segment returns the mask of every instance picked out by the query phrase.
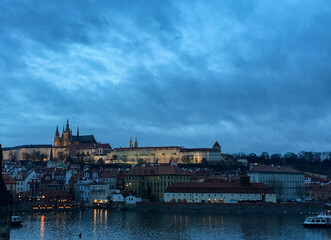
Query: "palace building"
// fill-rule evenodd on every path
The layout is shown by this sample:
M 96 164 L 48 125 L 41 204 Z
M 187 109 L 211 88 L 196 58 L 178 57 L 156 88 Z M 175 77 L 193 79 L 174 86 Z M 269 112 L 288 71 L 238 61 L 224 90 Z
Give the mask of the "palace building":
M 134 144 L 133 141 L 131 137 L 128 148 L 114 148 L 108 155 L 108 159 L 111 159 L 113 162 L 130 164 L 153 163 L 167 164 L 170 163 L 189 163 L 193 164 L 200 163 L 204 162 L 217 163 L 221 161 L 221 147 L 217 141 L 215 143 L 212 148 L 186 148 L 178 146 L 170 146 L 148 147 L 138 147 L 138 142 L 136 138 Z

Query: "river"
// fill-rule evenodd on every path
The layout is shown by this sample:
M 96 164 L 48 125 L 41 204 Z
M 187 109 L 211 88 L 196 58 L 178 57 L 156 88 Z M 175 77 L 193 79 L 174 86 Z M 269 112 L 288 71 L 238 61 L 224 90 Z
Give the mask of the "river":
M 288 240 L 295 239 L 319 240 L 320 239 L 331 239 L 331 229 L 306 229 L 301 226 L 305 216 L 299 214 L 295 215 L 284 214 L 276 215 L 264 215 L 260 214 L 254 215 L 248 215 L 188 213 L 174 213 L 154 212 L 115 211 L 92 209 L 88 209 L 83 211 L 65 212 L 27 213 L 21 215 L 24 222 L 22 227 L 11 229 L 11 240 L 21 240 L 86 239 L 90 240 L 99 239 L 165 239 L 169 240 L 176 239 L 195 239 L 199 240 L 208 239 L 286 239 Z M 78 237 L 81 232 L 81 238 Z

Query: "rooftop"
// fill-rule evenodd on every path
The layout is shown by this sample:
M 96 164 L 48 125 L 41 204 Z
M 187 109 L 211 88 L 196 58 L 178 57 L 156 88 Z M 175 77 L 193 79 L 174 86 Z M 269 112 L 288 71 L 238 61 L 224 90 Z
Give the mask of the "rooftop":
M 259 193 L 275 193 L 272 188 L 262 183 L 252 183 L 248 186 L 244 186 L 237 182 L 215 182 L 187 183 L 177 182 L 168 187 L 165 192 L 172 192 L 177 193 L 175 192 L 186 193 L 250 193 L 254 194 Z
M 131 176 L 131 175 L 140 176 L 146 176 L 165 175 L 189 175 L 183 171 L 178 167 L 173 165 L 168 165 L 170 166 L 145 166 L 147 167 L 140 166 L 136 166 L 129 170 L 126 174 L 126 175 Z
M 265 165 L 254 165 L 250 172 L 266 172 L 283 173 L 302 173 L 303 175 L 303 172 L 297 170 L 289 166 L 283 166 Z

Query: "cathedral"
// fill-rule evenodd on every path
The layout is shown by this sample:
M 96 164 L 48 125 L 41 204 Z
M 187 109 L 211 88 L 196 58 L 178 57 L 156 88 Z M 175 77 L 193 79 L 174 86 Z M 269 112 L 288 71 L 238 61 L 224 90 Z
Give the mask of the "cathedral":
M 77 128 L 77 135 L 72 135 L 72 131 L 69 126 L 69 120 L 67 120 L 66 128 L 63 127 L 63 129 L 61 137 L 60 136 L 58 128 L 58 126 L 57 125 L 54 141 L 54 146 L 57 147 L 65 147 L 73 145 L 97 143 L 93 135 L 84 135 L 80 136 L 79 133 L 79 128 Z

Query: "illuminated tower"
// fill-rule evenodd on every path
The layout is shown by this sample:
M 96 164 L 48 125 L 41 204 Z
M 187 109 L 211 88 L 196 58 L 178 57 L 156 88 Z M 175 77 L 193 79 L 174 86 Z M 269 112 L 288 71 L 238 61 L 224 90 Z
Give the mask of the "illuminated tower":
M 132 138 L 131 136 L 129 144 L 129 148 L 133 148 L 133 143 Z
M 69 126 L 69 121 L 67 120 L 66 128 L 65 129 L 62 134 L 63 147 L 64 146 L 66 146 L 71 145 L 72 137 L 72 132 Z
M 57 125 L 56 132 L 54 140 L 54 146 L 57 147 L 61 145 L 61 141 L 58 129 L 58 127 Z

